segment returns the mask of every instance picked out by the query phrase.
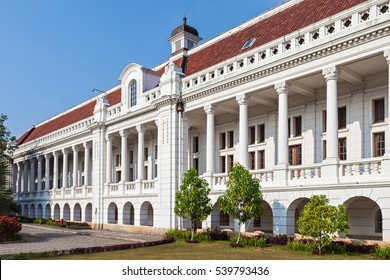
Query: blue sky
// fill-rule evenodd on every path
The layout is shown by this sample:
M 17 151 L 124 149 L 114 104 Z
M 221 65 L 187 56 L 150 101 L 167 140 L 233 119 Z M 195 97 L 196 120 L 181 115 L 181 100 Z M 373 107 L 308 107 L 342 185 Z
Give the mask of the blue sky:
M 182 22 L 183 15 L 188 18 L 187 23 L 197 29 L 204 42 L 233 27 L 285 1 L 281 0 L 194 0 L 190 1 L 176 0 L 145 0 L 141 1 L 121 0 L 32 0 L 0 0 L 0 112 L 9 116 L 6 125 L 14 136 L 19 137 L 29 128 L 94 96 L 92 88 L 107 90 L 119 84 L 118 77 L 125 66 L 134 62 L 150 68 L 167 60 L 170 54 L 170 45 L 167 41 L 171 31 Z

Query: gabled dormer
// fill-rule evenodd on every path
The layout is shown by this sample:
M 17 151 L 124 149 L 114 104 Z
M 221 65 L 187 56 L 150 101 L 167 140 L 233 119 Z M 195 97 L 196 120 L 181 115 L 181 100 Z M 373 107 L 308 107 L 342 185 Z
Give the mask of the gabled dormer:
M 191 49 L 197 45 L 200 40 L 203 38 L 199 37 L 198 31 L 195 28 L 190 26 L 186 24 L 187 19 L 184 16 L 183 20 L 183 24 L 177 27 L 172 31 L 171 36 L 168 40 L 171 44 L 172 48 L 172 53 L 174 53 L 182 49 L 187 49 L 187 50 Z
M 134 63 L 132 63 L 125 67 L 120 76 L 119 79 L 121 82 L 121 102 L 123 106 L 123 111 L 133 111 L 139 108 L 143 105 L 144 101 L 142 97 L 143 92 L 150 90 L 154 88 L 159 84 L 161 75 L 153 70 L 146 68 Z

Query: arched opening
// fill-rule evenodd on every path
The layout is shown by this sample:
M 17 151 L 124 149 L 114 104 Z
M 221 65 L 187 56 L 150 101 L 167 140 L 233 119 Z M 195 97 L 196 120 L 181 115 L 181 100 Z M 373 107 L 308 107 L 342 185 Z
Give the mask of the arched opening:
M 117 205 L 113 202 L 109 204 L 108 211 L 108 223 L 111 224 L 117 224 L 118 222 L 118 210 Z
M 35 218 L 36 217 L 35 206 L 36 205 L 32 204 L 30 210 L 30 216 L 31 218 Z
M 43 208 L 41 204 L 38 204 L 37 211 L 37 215 L 35 216 L 39 219 L 42 219 L 43 217 Z
M 382 235 L 383 224 L 382 217 L 382 212 L 378 204 L 374 201 L 369 198 L 361 196 L 357 196 L 349 199 L 344 203 L 348 217 L 348 221 L 350 224 L 350 230 L 347 236 L 351 238 L 359 239 L 378 240 L 382 240 L 383 236 Z
M 59 220 L 60 218 L 60 207 L 57 203 L 54 207 L 54 220 Z
M 70 221 L 70 208 L 68 204 L 67 203 L 64 205 L 63 212 L 63 219 L 67 221 Z
M 267 233 L 272 233 L 273 231 L 273 214 L 271 206 L 265 201 L 262 201 L 263 214 L 262 214 L 261 218 L 257 219 L 255 219 L 249 224 L 248 228 L 251 229 L 253 228 L 254 231 L 261 231 Z
M 299 218 L 304 207 L 310 200 L 309 198 L 298 198 L 291 203 L 287 210 L 286 225 L 286 232 L 288 235 L 292 235 L 295 233 L 299 233 L 298 227 L 297 226 L 297 222 Z
M 89 203 L 86 205 L 85 212 L 85 221 L 88 222 L 92 222 L 92 205 L 93 204 Z
M 153 212 L 153 208 L 149 201 L 148 203 L 147 201 L 141 205 L 140 218 L 140 225 L 143 226 L 153 226 L 153 222 L 154 216 L 153 218 L 154 213 Z
M 29 215 L 29 211 L 28 206 L 26 203 L 23 208 L 23 216 L 28 217 Z
M 74 207 L 73 220 L 76 221 L 82 221 L 82 214 L 81 207 L 79 203 L 76 203 Z
M 218 207 L 218 203 L 215 203 L 212 210 L 211 217 L 211 228 L 218 228 L 216 229 L 225 228 L 225 229 L 228 228 L 233 229 L 234 227 L 234 220 L 232 216 L 232 215 L 227 214 L 222 211 L 220 211 Z
M 132 204 L 133 203 L 128 202 L 124 205 L 123 212 L 123 224 L 126 225 L 134 225 L 134 208 Z
M 47 219 L 50 219 L 51 217 L 51 208 L 50 204 L 47 204 L 45 208 L 45 217 L 43 218 Z

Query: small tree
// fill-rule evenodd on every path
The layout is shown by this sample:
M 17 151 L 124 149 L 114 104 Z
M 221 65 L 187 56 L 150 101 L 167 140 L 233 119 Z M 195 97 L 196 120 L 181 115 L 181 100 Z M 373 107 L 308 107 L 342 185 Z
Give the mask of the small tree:
M 189 219 L 191 224 L 191 241 L 193 241 L 196 222 L 201 222 L 206 219 L 212 210 L 211 200 L 208 196 L 210 192 L 210 188 L 208 186 L 208 182 L 204 179 L 199 179 L 198 173 L 196 169 L 192 167 L 185 174 L 182 183 L 179 190 L 176 194 L 175 206 L 174 210 L 176 214 L 181 217 Z
M 318 249 L 318 253 L 321 254 L 322 248 L 325 246 L 330 245 L 333 239 L 337 238 L 338 234 L 346 234 L 349 230 L 350 226 L 348 222 L 348 217 L 344 205 L 333 206 L 329 205 L 328 206 L 329 200 L 325 195 L 314 195 L 305 206 L 297 223 L 300 233 L 304 236 L 308 236 L 313 238 Z
M 228 174 L 227 190 L 218 200 L 219 209 L 225 213 L 233 215 L 234 218 L 238 220 L 239 224 L 239 228 L 248 221 L 253 218 L 260 218 L 262 214 L 262 209 L 261 205 L 263 198 L 261 193 L 259 180 L 257 178 L 253 178 L 251 173 L 243 166 L 236 162 Z M 240 229 L 238 235 L 236 244 L 239 244 L 240 238 Z

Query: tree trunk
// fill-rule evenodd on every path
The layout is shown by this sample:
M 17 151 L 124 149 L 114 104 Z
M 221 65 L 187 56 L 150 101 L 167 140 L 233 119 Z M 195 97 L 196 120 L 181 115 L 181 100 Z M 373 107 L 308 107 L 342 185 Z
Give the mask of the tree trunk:
M 239 222 L 238 228 L 239 228 L 238 232 L 238 236 L 237 240 L 236 245 L 239 245 L 240 237 L 241 237 L 241 233 L 240 229 L 241 227 L 241 223 Z
M 193 241 L 194 235 L 195 222 L 191 221 L 191 241 Z

